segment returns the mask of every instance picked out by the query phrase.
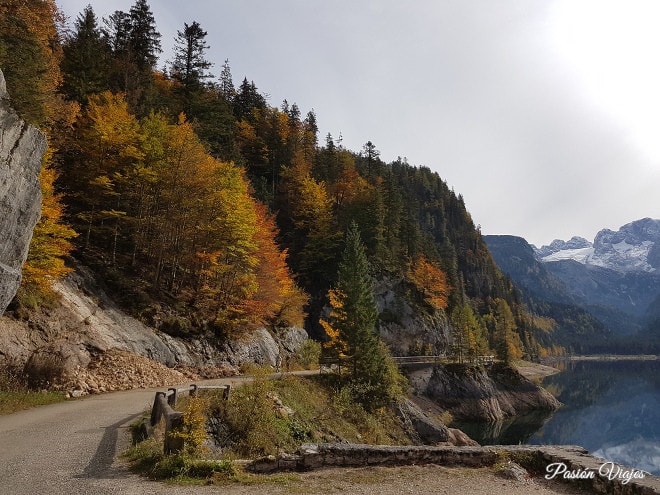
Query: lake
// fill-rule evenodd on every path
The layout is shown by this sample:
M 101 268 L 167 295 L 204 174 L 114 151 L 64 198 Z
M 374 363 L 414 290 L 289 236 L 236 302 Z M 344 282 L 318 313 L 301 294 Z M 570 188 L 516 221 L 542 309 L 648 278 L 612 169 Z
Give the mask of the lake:
M 582 446 L 595 456 L 660 475 L 660 361 L 625 360 L 621 361 L 570 361 L 562 372 L 546 378 L 542 385 L 554 394 L 563 404 L 562 408 L 552 413 L 537 413 L 516 418 L 507 422 L 492 424 L 469 424 L 463 423 L 455 425 L 482 444 L 569 444 Z

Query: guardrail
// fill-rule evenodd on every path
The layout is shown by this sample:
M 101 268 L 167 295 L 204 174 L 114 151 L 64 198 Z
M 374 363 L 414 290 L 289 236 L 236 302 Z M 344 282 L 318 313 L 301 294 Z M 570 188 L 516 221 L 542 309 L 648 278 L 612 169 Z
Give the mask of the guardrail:
M 392 356 L 393 361 L 400 366 L 419 364 L 440 364 L 446 362 L 448 355 L 442 354 L 440 355 L 399 356 Z M 321 374 L 325 368 L 330 368 L 334 365 L 338 366 L 340 371 L 342 367 L 351 362 L 349 357 L 324 357 L 319 360 Z M 495 361 L 495 355 L 480 355 L 465 361 L 476 364 L 483 365 L 492 365 Z
M 400 366 L 416 364 L 440 364 L 446 359 L 446 355 L 423 355 L 419 356 L 392 356 L 393 361 Z M 344 366 L 348 363 L 350 363 L 350 358 L 346 357 L 324 357 L 319 360 L 320 370 L 322 374 L 324 367 L 331 367 L 334 365 L 338 366 L 341 371 L 341 366 Z
M 182 451 L 184 446 L 184 442 L 182 437 L 172 434 L 182 429 L 183 425 L 183 413 L 173 409 L 177 402 L 179 395 L 183 393 L 188 393 L 190 397 L 196 396 L 200 391 L 209 390 L 223 390 L 223 399 L 228 400 L 231 389 L 231 385 L 199 385 L 193 384 L 189 386 L 181 388 L 169 388 L 167 392 L 160 391 L 156 392 L 150 418 L 149 425 L 152 429 L 160 422 L 162 418 L 165 418 L 165 429 L 164 452 L 168 454 Z

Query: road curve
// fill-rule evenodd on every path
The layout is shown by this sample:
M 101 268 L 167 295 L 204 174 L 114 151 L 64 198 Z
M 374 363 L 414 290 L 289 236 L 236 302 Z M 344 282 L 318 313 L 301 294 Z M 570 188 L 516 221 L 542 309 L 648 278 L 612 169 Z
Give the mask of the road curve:
M 138 495 L 153 495 L 162 494 L 175 495 L 189 493 L 201 494 L 215 492 L 212 487 L 176 487 L 150 481 L 129 472 L 125 462 L 116 457 L 130 445 L 129 425 L 147 409 L 151 407 L 156 389 L 149 390 L 145 389 L 89 396 L 83 399 L 54 404 L 0 417 L 0 494 L 15 495 L 72 495 L 76 494 L 95 495 L 117 494 Z M 247 378 L 241 377 L 207 381 L 203 383 L 238 385 Z

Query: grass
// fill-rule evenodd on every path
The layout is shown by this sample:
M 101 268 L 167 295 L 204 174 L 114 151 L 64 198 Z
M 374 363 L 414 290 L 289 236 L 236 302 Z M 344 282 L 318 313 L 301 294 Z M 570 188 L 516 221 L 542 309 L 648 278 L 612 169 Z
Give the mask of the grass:
M 4 415 L 13 413 L 34 407 L 59 402 L 66 400 L 65 394 L 61 392 L 45 391 L 36 391 L 29 388 L 27 378 L 22 372 L 22 368 L 18 366 L 5 365 L 0 368 L 0 415 Z
M 24 391 L 0 391 L 0 415 L 11 414 L 23 410 L 35 407 L 63 401 L 66 400 L 65 394 L 60 392 L 46 392 Z
M 321 376 L 303 377 L 286 375 L 279 379 L 269 379 L 265 375 L 256 377 L 253 382 L 233 390 L 229 400 L 221 400 L 221 394 L 211 392 L 206 396 L 207 408 L 206 414 L 220 417 L 222 428 L 214 433 L 214 439 L 220 443 L 222 450 L 217 459 L 207 459 L 214 454 L 202 452 L 167 455 L 163 454 L 163 425 L 156 428 L 153 437 L 134 446 L 124 455 L 134 470 L 152 478 L 187 484 L 258 484 L 267 483 L 284 484 L 293 491 L 299 475 L 287 473 L 267 476 L 247 473 L 235 459 L 252 459 L 284 452 L 294 452 L 305 442 L 323 442 L 346 441 L 354 443 L 383 444 L 410 444 L 409 439 L 394 412 L 384 409 L 370 413 L 354 402 L 349 395 L 336 389 L 331 378 Z M 176 408 L 185 412 L 190 406 L 190 401 L 184 398 Z M 282 413 L 283 406 L 294 410 L 294 414 Z

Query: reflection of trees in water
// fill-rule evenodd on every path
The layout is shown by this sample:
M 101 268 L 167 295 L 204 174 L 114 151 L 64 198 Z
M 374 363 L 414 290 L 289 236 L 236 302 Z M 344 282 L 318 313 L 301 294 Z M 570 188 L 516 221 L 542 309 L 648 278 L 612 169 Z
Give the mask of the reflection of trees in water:
M 524 443 L 548 421 L 553 416 L 553 411 L 541 410 L 530 413 L 502 421 L 495 422 L 467 423 L 456 422 L 452 425 L 462 430 L 481 445 L 491 445 L 500 444 L 504 445 Z
M 562 394 L 557 398 L 565 404 L 543 428 L 528 440 L 533 443 L 569 443 L 582 445 L 590 450 L 627 443 L 639 437 L 643 437 L 656 442 L 660 441 L 660 394 L 658 394 L 658 377 L 660 369 L 660 361 L 621 361 L 593 362 L 575 362 L 572 371 L 550 377 L 544 382 L 563 388 Z
M 577 361 L 568 363 L 566 371 L 546 378 L 542 384 L 565 405 L 556 412 L 539 411 L 498 423 L 456 424 L 481 444 L 515 444 L 522 443 L 545 444 L 579 444 L 592 451 L 608 446 L 621 445 L 641 436 L 660 444 L 660 361 Z

